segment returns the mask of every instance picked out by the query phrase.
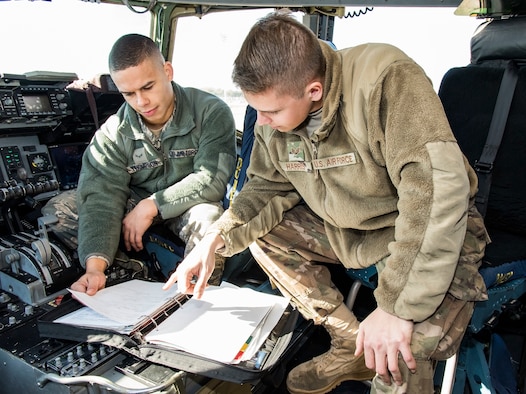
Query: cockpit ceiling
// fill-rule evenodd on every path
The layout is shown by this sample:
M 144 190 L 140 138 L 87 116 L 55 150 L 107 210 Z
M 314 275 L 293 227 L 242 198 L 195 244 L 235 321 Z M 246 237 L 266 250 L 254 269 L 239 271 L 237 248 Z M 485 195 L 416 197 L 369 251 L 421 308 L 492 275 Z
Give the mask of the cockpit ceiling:
M 410 6 L 417 7 L 456 7 L 460 4 L 461 0 L 328 0 L 324 1 L 308 0 L 289 0 L 285 2 L 278 2 L 270 0 L 251 0 L 237 1 L 233 0 L 195 1 L 189 3 L 178 0 L 86 0 L 89 1 L 95 1 L 104 3 L 121 4 L 146 8 L 164 4 L 185 7 L 206 6 L 221 9 L 226 7 L 236 9 L 260 7 L 289 7 L 293 8 L 312 7 L 349 7 L 358 6 L 406 7 Z

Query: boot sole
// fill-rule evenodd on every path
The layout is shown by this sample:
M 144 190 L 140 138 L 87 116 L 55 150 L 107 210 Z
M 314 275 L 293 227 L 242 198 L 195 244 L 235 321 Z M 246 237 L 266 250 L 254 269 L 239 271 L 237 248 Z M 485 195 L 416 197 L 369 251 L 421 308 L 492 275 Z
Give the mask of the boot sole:
M 365 381 L 370 380 L 376 375 L 374 374 L 365 376 L 365 374 L 361 376 L 357 376 L 353 374 L 350 374 L 341 376 L 330 384 L 324 387 L 317 390 L 307 390 L 295 389 L 291 388 L 287 385 L 288 391 L 292 394 L 323 394 L 327 393 L 331 391 L 345 381 L 351 381 L 349 380 L 358 381 Z

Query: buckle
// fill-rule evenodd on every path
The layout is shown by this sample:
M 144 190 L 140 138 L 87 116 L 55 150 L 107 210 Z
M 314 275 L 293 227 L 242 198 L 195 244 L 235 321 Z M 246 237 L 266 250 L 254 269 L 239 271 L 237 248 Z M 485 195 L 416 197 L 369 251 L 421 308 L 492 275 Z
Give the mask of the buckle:
M 473 167 L 477 172 L 484 173 L 489 173 L 492 171 L 493 167 L 493 163 L 485 163 L 477 161 L 476 161 Z

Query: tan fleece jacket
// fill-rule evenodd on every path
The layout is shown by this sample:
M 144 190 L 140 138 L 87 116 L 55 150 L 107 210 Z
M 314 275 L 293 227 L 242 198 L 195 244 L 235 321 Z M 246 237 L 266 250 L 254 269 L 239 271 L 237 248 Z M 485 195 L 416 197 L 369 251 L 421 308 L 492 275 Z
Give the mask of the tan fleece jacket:
M 221 233 L 225 240 L 225 255 L 235 254 L 272 229 L 282 219 L 282 214 L 303 199 L 312 210 L 324 220 L 327 234 L 337 256 L 347 268 L 368 267 L 387 257 L 374 295 L 380 308 L 408 320 L 422 321 L 433 313 L 442 300 L 452 282 L 466 231 L 468 204 L 477 187 L 475 174 L 464 159 L 451 131 L 440 101 L 424 71 L 400 50 L 386 44 L 367 44 L 339 51 L 322 44 L 327 63 L 321 127 L 309 139 L 304 129 L 284 134 L 267 126 L 255 126 L 255 141 L 248 173 L 250 180 L 236 198 L 232 206 L 210 230 Z

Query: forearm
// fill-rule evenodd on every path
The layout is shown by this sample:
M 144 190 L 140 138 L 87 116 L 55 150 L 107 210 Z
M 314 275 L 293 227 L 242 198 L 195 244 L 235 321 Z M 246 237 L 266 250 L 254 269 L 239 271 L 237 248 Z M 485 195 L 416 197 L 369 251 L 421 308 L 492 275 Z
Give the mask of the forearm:
M 165 219 L 179 216 L 190 208 L 200 203 L 216 202 L 221 201 L 226 192 L 226 186 L 234 167 L 235 159 L 233 156 L 226 154 L 220 154 L 218 160 L 218 164 L 213 166 L 213 170 L 209 167 L 203 167 L 190 174 L 178 182 L 168 187 L 153 194 L 152 197 L 155 201 L 161 215 Z
M 451 284 L 455 271 L 466 232 L 467 214 L 469 195 L 469 182 L 458 147 L 454 143 L 441 142 L 428 145 L 429 161 L 429 170 L 422 171 L 422 165 L 407 165 L 402 174 L 402 179 L 398 187 L 399 193 L 399 215 L 396 221 L 395 241 L 388 246 L 390 254 L 385 261 L 385 266 L 380 275 L 378 288 L 375 293 L 379 306 L 384 310 L 407 320 L 421 321 L 430 316 L 441 302 Z
M 267 201 L 263 202 L 261 192 L 256 199 L 256 193 L 249 192 L 249 188 L 244 188 L 234 200 L 232 205 L 222 216 L 218 221 L 211 225 L 207 232 L 221 234 L 225 243 L 225 247 L 219 252 L 225 256 L 231 256 L 245 249 L 255 240 L 267 234 L 276 225 L 282 220 L 284 212 L 290 209 L 299 203 L 301 199 L 297 193 L 293 192 L 289 192 L 282 194 L 276 194 Z
M 110 266 L 111 262 L 108 261 L 105 257 L 99 256 L 91 256 L 86 259 L 85 265 L 86 273 L 93 272 L 103 272 Z

